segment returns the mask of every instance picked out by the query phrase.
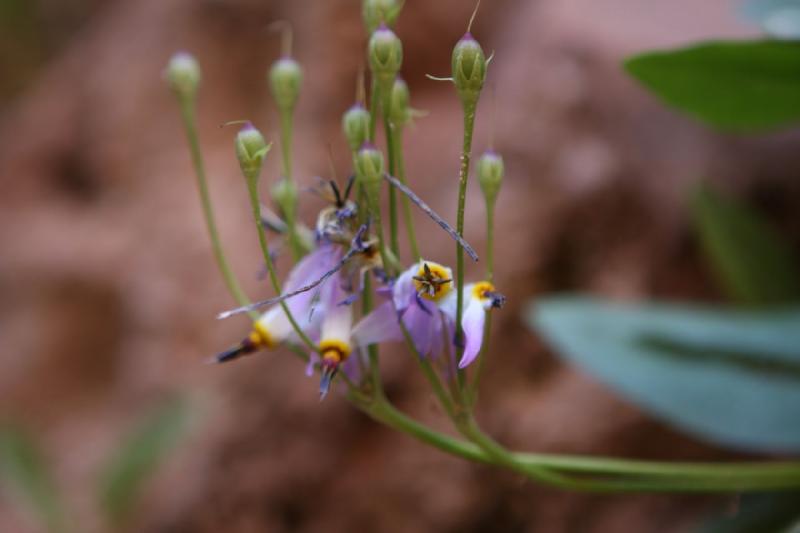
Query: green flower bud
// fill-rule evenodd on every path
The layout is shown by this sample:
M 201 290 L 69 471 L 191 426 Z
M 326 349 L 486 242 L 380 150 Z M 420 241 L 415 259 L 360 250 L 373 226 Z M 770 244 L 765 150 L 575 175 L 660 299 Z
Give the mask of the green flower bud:
M 501 186 L 504 176 L 504 163 L 502 157 L 494 151 L 490 150 L 481 155 L 478 161 L 477 168 L 478 180 L 487 203 L 493 205 Z
M 236 154 L 240 164 L 241 169 L 246 178 L 251 179 L 256 179 L 259 175 L 264 158 L 271 146 L 266 143 L 264 137 L 253 125 L 248 122 L 238 133 L 235 139 L 235 146 Z
M 364 21 L 369 34 L 373 33 L 382 23 L 388 26 L 393 26 L 399 14 L 403 3 L 396 0 L 364 0 L 362 4 L 362 12 Z
M 343 115 L 342 122 L 343 131 L 352 152 L 356 152 L 368 139 L 370 124 L 370 113 L 360 104 L 355 104 Z
M 410 96 L 408 87 L 405 81 L 401 78 L 397 76 L 392 87 L 390 98 L 390 110 L 389 117 L 392 124 L 398 127 L 402 127 L 411 120 L 411 111 L 409 105 Z
M 278 106 L 282 110 L 289 110 L 293 109 L 298 97 L 302 80 L 302 70 L 298 62 L 289 57 L 285 57 L 275 62 L 270 69 L 269 74 L 270 83 L 273 96 Z
M 383 154 L 373 145 L 369 143 L 364 143 L 354 157 L 356 179 L 363 184 L 369 191 L 375 191 L 375 185 L 380 185 L 384 171 L 384 161 Z
M 179 96 L 194 96 L 197 90 L 201 78 L 201 74 L 199 65 L 195 58 L 190 54 L 185 52 L 179 52 L 172 56 L 165 71 L 165 76 L 172 90 Z
M 452 77 L 461 98 L 464 104 L 476 102 L 479 94 L 482 89 L 486 74 L 487 66 L 485 55 L 479 43 L 468 32 L 461 38 L 453 49 L 452 58 Z
M 283 214 L 289 219 L 293 220 L 295 215 L 294 211 L 298 200 L 298 192 L 296 187 L 293 182 L 285 178 L 281 178 L 271 189 L 271 195 L 276 204 L 279 206 Z
M 386 85 L 388 91 L 391 87 L 391 85 L 402 64 L 403 54 L 402 43 L 395 33 L 388 28 L 385 24 L 382 24 L 372 35 L 368 44 L 368 57 L 370 68 L 373 74 L 378 80 L 378 82 Z

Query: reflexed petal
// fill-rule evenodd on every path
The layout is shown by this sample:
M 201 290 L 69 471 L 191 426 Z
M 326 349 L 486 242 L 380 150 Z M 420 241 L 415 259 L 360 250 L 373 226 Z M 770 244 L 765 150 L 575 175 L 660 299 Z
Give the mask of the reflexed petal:
M 340 259 L 342 254 L 341 250 L 338 246 L 328 245 L 320 245 L 317 249 L 307 255 L 293 267 L 288 276 L 282 292 L 290 292 L 298 289 L 315 281 L 335 266 Z
M 415 263 L 414 265 L 402 273 L 395 281 L 393 289 L 393 293 L 394 305 L 398 310 L 403 311 L 413 303 L 416 292 L 413 281 L 413 277 L 419 269 L 419 264 Z
M 352 330 L 351 336 L 354 340 L 356 345 L 364 347 L 373 344 L 389 341 L 398 341 L 404 339 L 398 321 L 398 315 L 392 302 L 386 302 L 379 306 L 361 320 Z
M 413 340 L 419 355 L 424 357 L 430 353 L 432 347 L 434 331 L 434 326 L 436 321 L 435 314 L 437 311 L 435 307 L 427 302 L 423 302 L 423 305 L 430 306 L 424 309 L 418 304 L 410 305 L 403 315 L 403 322 L 410 334 Z
M 479 300 L 473 299 L 467 307 L 462 318 L 462 327 L 466 340 L 466 344 L 463 355 L 459 363 L 459 368 L 464 368 L 472 362 L 477 357 L 482 345 L 486 312 Z
M 311 353 L 308 361 L 305 368 L 305 375 L 309 377 L 313 376 L 315 365 L 319 363 L 320 361 L 319 355 L 315 353 Z

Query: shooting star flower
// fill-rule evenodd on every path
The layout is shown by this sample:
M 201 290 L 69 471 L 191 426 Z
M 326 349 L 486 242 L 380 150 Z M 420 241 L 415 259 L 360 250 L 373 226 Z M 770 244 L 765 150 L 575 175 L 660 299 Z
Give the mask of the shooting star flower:
M 462 355 L 458 366 L 462 369 L 474 361 L 479 353 L 483 343 L 484 327 L 487 312 L 492 309 L 502 307 L 505 302 L 505 296 L 497 292 L 493 284 L 487 281 L 482 281 L 477 283 L 467 284 L 464 289 L 465 310 L 462 317 L 461 326 L 464 333 L 465 341 L 464 351 Z M 454 320 L 455 314 L 455 304 L 449 300 L 444 308 L 445 313 Z

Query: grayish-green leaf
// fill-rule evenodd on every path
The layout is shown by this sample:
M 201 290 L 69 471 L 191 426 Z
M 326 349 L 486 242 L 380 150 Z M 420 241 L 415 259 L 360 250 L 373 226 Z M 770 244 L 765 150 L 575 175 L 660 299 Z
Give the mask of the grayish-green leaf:
M 645 53 L 626 60 L 624 65 L 628 72 L 668 104 L 687 112 L 718 128 L 742 132 L 769 129 L 800 121 L 800 42 L 763 40 L 765 41 L 712 42 L 681 49 Z
M 608 303 L 589 298 L 567 297 L 542 300 L 529 308 L 527 318 L 557 352 L 646 410 L 684 430 L 707 440 L 740 448 L 773 451 L 800 451 L 800 307 L 766 311 L 736 311 L 665 305 L 627 305 Z
M 800 39 L 800 0 L 750 0 L 743 3 L 743 12 L 746 16 L 760 25 L 767 34 L 780 39 Z
M 121 446 L 112 456 L 101 477 L 100 495 L 102 508 L 111 524 L 120 525 L 129 517 L 143 488 L 144 482 L 155 470 L 185 431 L 189 416 L 189 411 L 183 401 L 174 400 L 150 414 L 144 422 L 122 442 Z
M 692 213 L 704 251 L 727 294 L 736 302 L 751 305 L 764 305 L 800 302 L 800 263 L 792 249 L 771 226 L 752 210 L 732 199 L 717 193 L 706 185 L 700 185 L 693 190 L 691 201 Z
M 48 531 L 61 532 L 66 530 L 65 519 L 59 493 L 52 479 L 50 469 L 34 440 L 24 432 L 11 427 L 0 430 L 0 486 L 16 495 L 18 499 L 30 508 L 46 527 Z

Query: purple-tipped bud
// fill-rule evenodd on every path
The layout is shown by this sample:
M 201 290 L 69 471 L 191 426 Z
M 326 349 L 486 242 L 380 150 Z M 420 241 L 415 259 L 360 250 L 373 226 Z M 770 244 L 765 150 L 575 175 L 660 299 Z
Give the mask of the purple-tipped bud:
M 302 69 L 297 61 L 289 57 L 285 57 L 275 62 L 270 69 L 269 73 L 269 77 L 272 93 L 278 107 L 283 111 L 291 111 L 294 107 L 298 98 L 303 77 L 302 73 Z
M 179 52 L 172 56 L 165 70 L 165 77 L 169 84 L 171 89 L 179 96 L 186 96 L 190 97 L 195 94 L 200 83 L 201 75 L 199 64 L 193 56 L 186 52 Z
M 455 45 L 452 55 L 452 77 L 463 103 L 475 103 L 483 86 L 486 75 L 487 65 L 485 55 L 480 45 L 470 33 L 466 33 Z
M 259 175 L 263 160 L 270 148 L 262 135 L 249 121 L 238 133 L 235 139 L 235 149 L 243 174 L 249 179 L 256 179 Z
M 388 79 L 390 84 L 400 69 L 402 64 L 403 54 L 402 43 L 395 33 L 384 24 L 382 24 L 373 32 L 368 44 L 368 58 L 371 71 L 378 78 Z
M 343 114 L 342 123 L 343 132 L 352 152 L 356 152 L 368 139 L 369 135 L 370 121 L 370 113 L 360 104 L 356 104 Z
M 478 180 L 487 203 L 493 205 L 499 192 L 504 176 L 504 163 L 502 157 L 494 151 L 490 150 L 481 155 L 478 161 L 477 170 Z
M 402 1 L 394 0 L 363 0 L 362 7 L 362 14 L 368 33 L 372 33 L 382 24 L 393 27 L 402 7 Z

